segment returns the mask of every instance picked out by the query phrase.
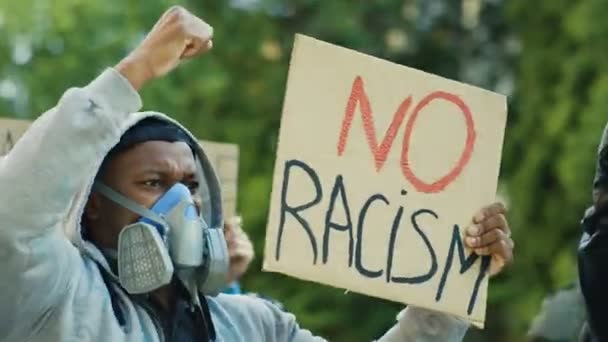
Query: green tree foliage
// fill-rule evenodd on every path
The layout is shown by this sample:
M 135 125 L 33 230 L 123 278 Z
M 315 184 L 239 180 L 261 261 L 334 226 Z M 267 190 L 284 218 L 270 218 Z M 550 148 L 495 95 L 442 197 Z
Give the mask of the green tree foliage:
M 594 152 L 605 119 L 601 114 L 608 103 L 608 76 L 601 76 L 608 63 L 599 50 L 608 43 L 602 15 L 608 13 L 608 4 L 601 0 L 570 2 L 562 0 L 539 1 L 511 0 L 507 6 L 500 0 L 411 0 L 345 1 L 295 0 L 165 1 L 0 0 L 0 113 L 4 116 L 32 118 L 53 105 L 68 87 L 85 84 L 107 66 L 111 66 L 136 45 L 158 17 L 169 5 L 182 4 L 215 26 L 215 46 L 212 53 L 197 61 L 188 63 L 169 76 L 143 89 L 144 109 L 166 112 L 184 123 L 200 138 L 237 143 L 241 147 L 239 205 L 247 230 L 255 242 L 258 257 L 242 284 L 246 289 L 276 298 L 297 315 L 302 325 L 335 341 L 365 341 L 379 336 L 392 322 L 401 305 L 260 271 L 275 151 L 288 65 L 294 33 L 299 32 L 372 55 L 510 95 L 510 110 L 500 190 L 510 202 L 510 217 L 517 245 L 515 266 L 491 282 L 486 331 L 470 331 L 468 341 L 520 341 L 545 295 L 575 280 L 575 247 L 579 232 L 578 221 L 589 200 L 589 186 L 593 170 Z
M 505 279 L 504 298 L 518 298 L 505 300 L 505 307 L 513 319 L 507 320 L 512 331 L 523 331 L 543 295 L 576 281 L 576 245 L 581 232 L 579 223 L 585 208 L 591 201 L 591 182 L 594 172 L 595 154 L 601 133 L 606 121 L 606 110 L 608 103 L 608 90 L 607 63 L 601 52 L 608 42 L 607 27 L 601 19 L 608 11 L 608 3 L 598 0 L 574 1 L 536 1 L 533 9 L 527 1 L 511 1 L 508 12 L 510 25 L 521 41 L 522 53 L 517 64 L 517 78 L 515 100 L 516 114 L 511 118 L 503 164 L 504 173 L 508 176 L 508 190 L 512 206 L 511 221 L 516 230 L 517 254 L 515 266 Z

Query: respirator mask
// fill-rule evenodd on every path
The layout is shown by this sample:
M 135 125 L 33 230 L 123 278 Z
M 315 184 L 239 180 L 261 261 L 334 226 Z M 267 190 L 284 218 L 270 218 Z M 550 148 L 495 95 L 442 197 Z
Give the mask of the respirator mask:
M 140 294 L 152 291 L 170 283 L 174 273 L 193 296 L 197 297 L 198 292 L 208 295 L 217 295 L 226 285 L 229 262 L 228 251 L 222 227 L 210 227 L 197 211 L 189 189 L 183 183 L 175 183 L 149 210 L 100 182 L 96 180 L 94 189 L 117 204 L 141 216 L 138 221 L 123 228 L 119 236 L 117 248 L 112 254 L 106 251 L 106 255 L 115 254 L 111 257 L 116 262 L 119 281 L 122 287 L 130 294 Z

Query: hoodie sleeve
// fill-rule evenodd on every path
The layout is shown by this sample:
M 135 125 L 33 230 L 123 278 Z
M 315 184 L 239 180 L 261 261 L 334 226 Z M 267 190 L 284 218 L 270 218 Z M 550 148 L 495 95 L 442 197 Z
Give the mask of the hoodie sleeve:
M 425 342 L 440 341 L 453 342 L 462 341 L 468 329 L 469 324 L 459 319 L 452 316 L 434 311 L 416 307 L 409 306 L 400 313 L 397 317 L 398 323 L 391 328 L 388 332 L 377 341 L 380 342 Z
M 320 342 L 327 341 L 323 338 L 316 336 L 308 330 L 301 328 L 293 314 L 283 311 L 282 307 L 273 302 L 256 296 L 246 295 L 228 295 L 222 294 L 211 300 L 212 311 L 220 324 L 220 337 L 225 332 L 233 339 L 247 339 L 271 342 Z M 397 323 L 380 338 L 375 342 L 458 342 L 462 340 L 468 328 L 468 323 L 446 314 L 410 306 L 401 312 L 397 318 Z M 220 323 L 229 321 L 232 325 L 223 325 Z M 359 322 L 347 322 L 353 326 Z M 361 320 L 365 320 L 365 315 L 361 315 Z
M 65 92 L 56 107 L 40 116 L 26 132 L 0 164 L 0 200 L 2 204 L 11 203 L 0 207 L 0 216 L 3 222 L 10 222 L 19 229 L 10 228 L 3 225 L 0 231 L 1 236 L 10 235 L 35 236 L 56 225 L 68 209 L 71 200 L 82 186 L 86 177 L 92 177 L 98 165 L 112 145 L 118 141 L 121 133 L 121 124 L 127 119 L 127 114 L 138 110 L 141 106 L 141 101 L 137 93 L 123 76 L 113 69 L 108 69 L 86 87 L 82 88 L 72 88 Z
M 65 218 L 74 198 L 84 185 L 87 177 L 93 177 L 99 164 L 107 152 L 120 138 L 122 126 L 130 113 L 136 111 L 142 105 L 139 96 L 126 79 L 113 69 L 108 69 L 86 87 L 71 89 L 65 92 L 56 107 L 41 115 L 26 132 L 8 155 L 0 160 L 0 271 L 0 341 L 14 329 L 19 329 L 44 317 L 66 294 L 74 279 L 78 279 L 79 252 L 70 243 L 64 233 Z
M 451 316 L 433 311 L 415 307 L 408 307 L 401 312 L 397 318 L 398 322 L 379 339 L 375 342 L 433 342 L 437 341 L 452 342 L 458 342 L 462 340 L 468 328 L 467 323 Z M 277 307 L 272 304 L 268 304 L 271 309 L 270 311 L 275 323 L 271 331 L 270 336 L 266 335 L 266 341 L 315 342 L 325 341 L 325 339 L 315 336 L 308 330 L 300 328 L 296 320 L 294 315 L 282 311 Z

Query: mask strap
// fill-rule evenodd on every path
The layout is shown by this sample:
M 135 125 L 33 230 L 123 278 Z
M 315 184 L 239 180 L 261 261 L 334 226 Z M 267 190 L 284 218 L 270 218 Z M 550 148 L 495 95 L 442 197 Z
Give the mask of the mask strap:
M 137 204 L 133 201 L 99 181 L 95 181 L 93 185 L 93 189 L 100 192 L 102 194 L 107 198 L 131 211 L 136 214 L 154 221 L 158 224 L 163 225 L 164 219 L 156 213 L 144 207 Z

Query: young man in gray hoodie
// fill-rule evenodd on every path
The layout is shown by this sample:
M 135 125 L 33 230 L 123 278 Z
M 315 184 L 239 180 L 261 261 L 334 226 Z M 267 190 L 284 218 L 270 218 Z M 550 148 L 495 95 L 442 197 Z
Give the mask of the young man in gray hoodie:
M 299 327 L 294 316 L 263 300 L 246 296 L 217 294 L 225 284 L 229 258 L 222 230 L 221 201 L 218 181 L 203 151 L 188 131 L 167 116 L 153 112 L 135 112 L 142 106 L 137 91 L 150 80 L 161 77 L 179 65 L 181 61 L 204 53 L 212 47 L 212 28 L 182 8 L 175 7 L 165 13 L 140 45 L 114 68 L 109 68 L 87 86 L 68 90 L 54 108 L 40 116 L 7 156 L 0 160 L 0 314 L 0 341 L 110 341 L 114 342 L 173 341 L 322 341 Z M 396 325 L 381 337 L 380 341 L 460 341 L 467 330 L 467 324 L 450 316 L 409 306 L 400 314 Z M 511 261 L 513 245 L 502 205 L 494 204 L 482 209 L 472 220 L 476 223 L 468 230 L 466 243 L 479 254 L 493 256 L 492 274 Z

